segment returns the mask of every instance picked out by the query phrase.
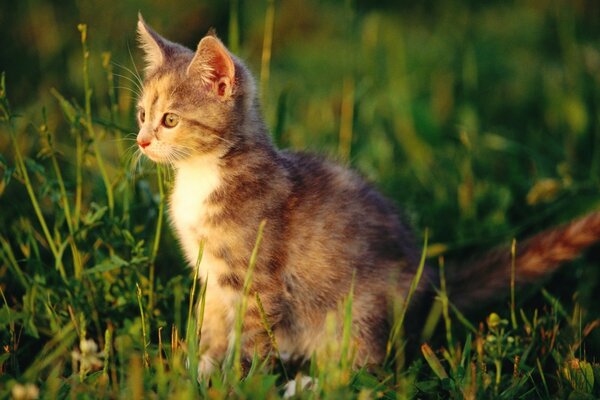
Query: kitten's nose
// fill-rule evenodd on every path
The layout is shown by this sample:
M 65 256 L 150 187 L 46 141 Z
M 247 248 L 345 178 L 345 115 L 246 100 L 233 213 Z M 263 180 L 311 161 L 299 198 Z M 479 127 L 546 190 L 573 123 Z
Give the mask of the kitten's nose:
M 149 141 L 138 140 L 137 142 L 139 146 L 143 149 L 150 145 L 152 143 Z

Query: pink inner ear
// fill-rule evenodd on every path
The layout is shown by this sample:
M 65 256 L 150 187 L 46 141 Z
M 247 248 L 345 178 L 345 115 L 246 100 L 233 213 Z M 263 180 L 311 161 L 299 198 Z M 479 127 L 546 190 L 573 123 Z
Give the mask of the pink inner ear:
M 232 92 L 232 88 L 235 82 L 235 66 L 232 57 L 222 43 L 215 36 L 207 36 L 200 41 L 196 54 L 188 68 L 188 74 L 197 74 L 218 96 L 229 96 Z
M 208 64 L 209 69 L 212 73 L 211 79 L 214 83 L 220 95 L 221 91 L 226 92 L 227 85 L 232 85 L 234 81 L 235 71 L 235 67 L 232 59 L 227 50 L 217 38 L 213 37 L 206 37 L 201 42 L 199 52 L 204 55 L 205 59 Z
M 234 78 L 234 68 L 233 63 L 231 59 L 228 54 L 223 51 L 225 49 L 214 48 L 215 52 L 214 56 L 211 61 L 212 66 L 215 76 L 215 80 L 219 81 L 223 78 L 228 78 L 232 82 Z
M 227 81 L 224 79 L 226 78 L 222 78 L 218 81 L 217 88 L 217 93 L 219 96 L 223 96 L 226 94 L 228 86 Z

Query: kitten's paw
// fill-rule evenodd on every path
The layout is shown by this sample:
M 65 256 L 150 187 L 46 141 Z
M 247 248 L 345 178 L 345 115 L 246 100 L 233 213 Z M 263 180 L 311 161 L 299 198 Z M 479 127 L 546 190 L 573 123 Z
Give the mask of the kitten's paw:
M 300 376 L 293 380 L 289 381 L 285 384 L 283 398 L 286 399 L 290 398 L 294 396 L 299 392 L 307 390 L 313 390 L 317 388 L 318 384 L 318 379 L 307 376 Z
M 198 365 L 197 375 L 198 381 L 204 380 L 209 378 L 210 376 L 218 366 L 218 362 L 213 358 L 205 354 L 206 355 L 202 355 Z

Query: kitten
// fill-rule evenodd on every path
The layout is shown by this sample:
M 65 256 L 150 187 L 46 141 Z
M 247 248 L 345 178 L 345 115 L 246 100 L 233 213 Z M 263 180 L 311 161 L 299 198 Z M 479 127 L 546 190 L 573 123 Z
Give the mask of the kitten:
M 262 323 L 254 293 L 259 294 L 281 352 L 305 359 L 319 351 L 326 338 L 325 320 L 328 312 L 335 312 L 354 284 L 352 316 L 353 334 L 357 348 L 355 364 L 378 363 L 383 360 L 390 331 L 388 311 L 394 298 L 404 298 L 418 266 L 420 249 L 391 203 L 353 172 L 341 166 L 307 154 L 281 151 L 274 148 L 262 118 L 252 75 L 241 61 L 229 52 L 217 37 L 210 34 L 201 40 L 195 52 L 165 39 L 148 27 L 140 16 L 138 23 L 139 38 L 146 60 L 145 81 L 138 107 L 139 132 L 137 142 L 142 152 L 155 162 L 172 164 L 177 174 L 170 198 L 170 218 L 188 262 L 194 266 L 198 255 L 200 242 L 206 242 L 199 276 L 207 278 L 206 306 L 201 334 L 200 372 L 206 375 L 223 360 L 230 348 L 235 311 L 243 295 L 242 288 L 260 222 L 267 219 L 243 324 L 243 357 L 250 358 L 256 351 L 262 358 L 269 354 L 271 343 Z M 529 282 L 556 268 L 559 262 L 575 257 L 580 250 L 600 237 L 600 213 L 594 213 L 578 221 L 534 237 L 522 245 L 516 258 L 518 283 Z M 509 285 L 511 254 L 505 249 L 451 273 L 447 279 L 453 302 L 459 306 L 467 306 L 494 295 Z M 431 285 L 438 282 L 434 268 L 426 267 L 412 303 L 417 305 L 432 297 Z M 414 308 L 413 321 L 419 318 L 419 308 Z

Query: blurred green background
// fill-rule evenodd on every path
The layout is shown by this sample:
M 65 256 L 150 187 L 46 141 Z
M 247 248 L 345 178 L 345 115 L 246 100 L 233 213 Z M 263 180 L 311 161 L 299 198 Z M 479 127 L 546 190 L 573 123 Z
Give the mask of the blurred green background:
M 161 35 L 192 48 L 211 27 L 254 71 L 260 88 L 265 118 L 279 147 L 313 150 L 354 166 L 403 209 L 419 236 L 428 227 L 434 250 L 459 260 L 475 251 L 525 236 L 596 208 L 600 199 L 600 4 L 596 0 L 446 1 L 265 1 L 50 1 L 28 0 L 0 3 L 0 69 L 5 71 L 8 95 L 14 110 L 25 117 L 17 121 L 21 147 L 33 158 L 41 140 L 30 127 L 41 123 L 44 108 L 67 170 L 74 145 L 70 140 L 69 128 L 50 89 L 55 87 L 66 98 L 83 105 L 83 77 L 79 23 L 87 23 L 94 114 L 99 126 L 110 121 L 109 94 L 114 86 L 117 102 L 114 125 L 124 132 L 135 133 L 131 70 L 141 69 L 141 57 L 136 45 L 135 30 L 138 10 Z M 592 318 L 600 316 L 596 293 L 600 288 L 599 253 L 591 250 L 548 284 L 552 293 L 565 301 L 576 295 Z M 0 231 L 8 237 L 24 215 L 30 212 L 24 190 L 14 181 L 1 187 Z M 117 176 L 120 164 L 114 138 L 107 131 L 102 146 L 108 158 L 108 175 Z M 116 82 L 111 87 L 102 64 L 104 52 L 110 52 Z M 12 154 L 7 135 L 0 136 L 0 152 L 10 162 Z M 155 205 L 140 194 L 134 207 L 139 212 Z M 99 176 L 87 172 L 90 193 L 101 184 Z M 172 246 L 158 257 L 167 264 L 178 252 Z M 157 191 L 153 182 L 145 182 L 149 198 Z M 138 218 L 140 237 L 144 235 L 143 218 Z M 157 274 L 169 275 L 172 271 L 162 270 L 159 261 Z M 272 46 L 264 40 L 272 27 Z M 600 349 L 598 334 L 590 346 Z M 51 201 L 44 208 L 51 215 Z
M 96 2 L 92 1 L 51 2 L 30 0 L 0 5 L 0 24 L 3 40 L 0 64 L 7 74 L 8 92 L 14 108 L 39 120 L 42 106 L 47 108 L 51 127 L 59 126 L 61 116 L 49 88 L 56 88 L 67 98 L 81 98 L 82 84 L 80 39 L 76 24 L 84 22 L 89 27 L 90 69 L 94 92 L 92 103 L 100 118 L 108 118 L 108 89 L 102 64 L 102 52 L 111 52 L 117 77 L 118 125 L 135 133 L 131 106 L 136 97 L 129 92 L 131 71 L 142 64 L 135 40 L 135 26 L 138 10 L 161 35 L 192 48 L 211 26 L 248 63 L 261 86 L 265 116 L 279 146 L 310 149 L 347 159 L 413 215 L 419 227 L 430 226 L 437 241 L 466 240 L 499 235 L 545 211 L 547 196 L 527 203 L 526 195 L 539 181 L 549 178 L 542 190 L 554 200 L 564 194 L 596 189 L 600 170 L 598 81 L 600 77 L 600 4 L 594 1 L 436 1 L 414 2 L 374 1 L 275 1 L 269 82 L 260 84 L 267 2 L 151 1 Z M 6 153 L 6 138 L 2 139 L 2 150 Z

